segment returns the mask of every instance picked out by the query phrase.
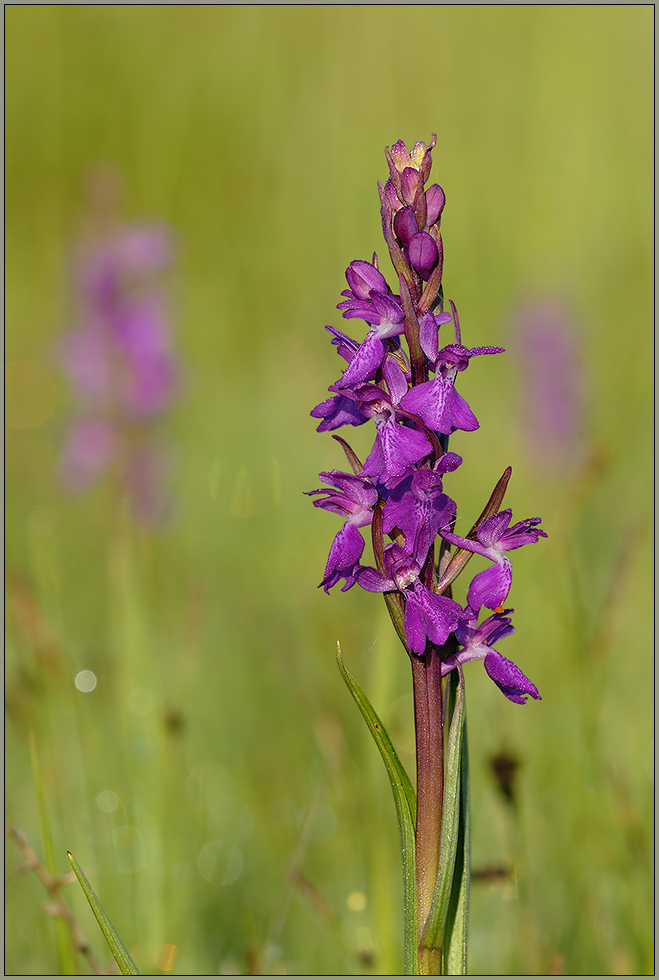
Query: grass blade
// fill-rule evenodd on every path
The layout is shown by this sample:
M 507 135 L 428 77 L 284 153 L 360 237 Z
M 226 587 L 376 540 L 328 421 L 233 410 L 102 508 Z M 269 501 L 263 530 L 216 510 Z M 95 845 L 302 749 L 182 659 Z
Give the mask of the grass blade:
M 363 691 L 343 664 L 340 646 L 337 642 L 337 661 L 344 680 L 358 706 L 383 759 L 391 785 L 396 808 L 402 853 L 404 892 L 404 943 L 406 975 L 418 975 L 418 964 L 416 909 L 415 831 L 416 817 L 416 796 L 410 780 L 380 719 Z
M 79 882 L 120 970 L 123 975 L 141 975 L 135 964 L 113 926 L 80 866 L 71 853 L 67 852 L 68 859 Z

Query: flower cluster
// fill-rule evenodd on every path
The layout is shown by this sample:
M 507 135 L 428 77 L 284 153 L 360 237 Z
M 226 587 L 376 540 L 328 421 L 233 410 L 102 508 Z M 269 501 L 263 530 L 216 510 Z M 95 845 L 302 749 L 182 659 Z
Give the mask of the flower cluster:
M 456 387 L 457 376 L 479 355 L 503 353 L 502 347 L 464 347 L 455 306 L 444 312 L 442 283 L 443 249 L 439 225 L 446 197 L 438 183 L 425 188 L 430 175 L 432 143 L 417 143 L 410 152 L 401 140 L 386 151 L 390 175 L 384 186 L 379 186 L 384 237 L 398 281 L 394 293 L 380 270 L 377 258 L 352 261 L 345 272 L 348 285 L 338 306 L 346 319 L 362 319 L 368 327 L 362 343 L 331 326 L 327 327 L 338 353 L 348 364 L 329 390 L 331 396 L 311 411 L 320 432 L 375 422 L 375 441 L 363 464 L 345 440 L 337 436 L 353 472 L 330 471 L 319 474 L 328 487 L 309 492 L 314 504 L 346 519 L 332 544 L 322 584 L 326 592 L 343 580 L 343 592 L 355 584 L 389 598 L 388 608 L 411 656 L 423 656 L 433 647 L 441 655 L 443 675 L 469 660 L 482 659 L 489 676 L 510 700 L 523 704 L 527 697 L 540 698 L 536 686 L 492 646 L 514 631 L 505 604 L 512 583 L 512 564 L 507 552 L 545 536 L 536 517 L 511 526 L 512 511 L 500 509 L 510 470 L 502 477 L 478 521 L 465 538 L 454 533 L 456 503 L 444 493 L 443 478 L 463 463 L 461 457 L 448 450 L 448 438 L 455 430 L 474 431 L 480 423 Z M 492 563 L 472 578 L 464 608 L 451 597 L 451 583 L 475 553 Z M 361 564 L 366 543 L 359 529 L 370 527 L 376 567 Z M 440 347 L 439 330 L 452 322 L 452 342 Z M 492 611 L 479 623 L 482 609 Z
M 87 490 L 105 469 L 115 467 L 139 517 L 149 522 L 158 517 L 163 503 L 161 488 L 166 459 L 154 445 L 150 431 L 154 421 L 168 409 L 178 389 L 178 366 L 171 342 L 164 298 L 157 278 L 171 262 L 170 236 L 165 229 L 155 226 L 123 226 L 102 237 L 88 242 L 78 258 L 76 292 L 79 326 L 61 338 L 58 355 L 72 383 L 76 405 L 60 463 L 61 480 L 68 489 L 81 492 Z

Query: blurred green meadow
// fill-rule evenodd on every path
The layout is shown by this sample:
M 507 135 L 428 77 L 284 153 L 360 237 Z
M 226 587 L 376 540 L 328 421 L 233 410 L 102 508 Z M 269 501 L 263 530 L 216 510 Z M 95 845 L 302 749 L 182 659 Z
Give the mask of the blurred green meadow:
M 25 835 L 43 862 L 52 837 L 54 875 L 66 875 L 72 850 L 143 974 L 400 974 L 402 970 L 400 855 L 393 803 L 384 767 L 335 666 L 335 643 L 389 727 L 405 764 L 414 767 L 409 667 L 377 595 L 317 590 L 337 521 L 314 509 L 302 491 L 319 487 L 318 471 L 345 466 L 340 447 L 308 416 L 340 371 L 323 324 L 343 325 L 337 309 L 347 263 L 378 251 L 387 276 L 376 183 L 387 176 L 383 147 L 438 136 L 432 175 L 446 190 L 444 292 L 458 304 L 464 344 L 507 346 L 509 354 L 474 360 L 460 387 L 479 419 L 480 431 L 451 437 L 465 463 L 444 482 L 466 527 L 474 521 L 506 465 L 514 467 L 507 499 L 516 520 L 541 514 L 549 538 L 517 554 L 511 598 L 517 632 L 502 649 L 537 685 L 544 700 L 521 707 L 505 701 L 477 663 L 466 671 L 472 777 L 473 867 L 469 971 L 474 974 L 653 974 L 652 530 L 653 6 L 649 5 L 274 5 L 9 5 L 6 9 L 6 356 L 9 367 L 6 442 L 7 626 L 6 820 Z M 52 355 L 56 339 L 72 323 L 71 258 L 84 220 L 86 175 L 107 163 L 123 175 L 125 220 L 167 223 L 176 238 L 176 261 L 166 283 L 184 378 L 182 395 L 159 429 L 175 454 L 173 518 L 165 528 L 149 532 L 132 521 L 120 493 L 106 480 L 82 497 L 66 496 L 55 476 L 70 407 L 70 391 Z M 529 431 L 523 360 L 515 353 L 518 311 L 538 303 L 555 304 L 571 322 L 582 404 L 568 454 L 554 459 Z M 92 973 L 43 908 L 50 898 L 13 838 L 6 841 L 6 975 Z M 77 883 L 61 891 L 101 963 L 111 958 Z M 16 363 L 28 360 L 42 383 L 28 390 L 16 381 Z M 502 769 L 515 772 L 511 801 L 503 791 Z M 83 670 L 96 676 L 93 691 L 75 686 Z M 350 429 L 356 451 L 363 454 L 368 433 Z M 31 736 L 43 775 L 35 778 Z

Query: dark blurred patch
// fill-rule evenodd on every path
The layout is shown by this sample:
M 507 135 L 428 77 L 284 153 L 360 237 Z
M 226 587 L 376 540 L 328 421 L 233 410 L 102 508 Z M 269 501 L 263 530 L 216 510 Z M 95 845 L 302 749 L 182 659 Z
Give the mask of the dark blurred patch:
M 483 866 L 485 867 L 472 869 L 471 874 L 471 882 L 491 883 L 498 881 L 504 881 L 513 876 L 510 871 L 506 868 L 502 866 Z
M 173 737 L 181 737 L 185 730 L 187 724 L 184 714 L 180 711 L 174 708 L 169 708 L 164 711 L 163 722 L 166 732 Z
M 63 676 L 62 652 L 53 629 L 29 583 L 17 573 L 7 570 L 6 575 L 6 593 L 11 633 L 16 647 L 18 662 L 13 671 L 7 670 L 5 701 L 7 715 L 16 724 L 29 723 L 29 715 L 34 699 L 56 680 L 60 681 Z
M 495 780 L 495 784 L 505 799 L 510 805 L 516 803 L 515 794 L 515 787 L 518 770 L 520 766 L 520 761 L 514 756 L 506 752 L 500 752 L 490 758 L 489 762 L 490 768 Z

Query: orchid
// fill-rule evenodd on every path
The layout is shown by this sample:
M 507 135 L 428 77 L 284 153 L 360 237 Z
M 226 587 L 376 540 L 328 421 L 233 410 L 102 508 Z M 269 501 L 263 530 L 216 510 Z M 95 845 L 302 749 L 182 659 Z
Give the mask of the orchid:
M 465 973 L 468 867 L 468 818 L 459 785 L 468 779 L 464 752 L 464 666 L 481 659 L 488 675 L 508 700 L 518 704 L 541 698 L 534 684 L 493 646 L 514 631 L 505 603 L 512 583 L 512 562 L 507 553 L 546 536 L 535 517 L 511 526 L 512 512 L 500 509 L 512 469 L 507 467 L 470 532 L 464 536 L 454 533 L 459 507 L 446 491 L 444 481 L 465 462 L 447 446 L 454 431 L 472 432 L 479 427 L 478 419 L 458 388 L 459 378 L 477 356 L 505 353 L 501 346 L 465 347 L 455 304 L 444 310 L 441 219 L 446 197 L 438 183 L 427 187 L 436 137 L 428 145 L 418 142 L 410 151 L 401 140 L 385 151 L 390 177 L 379 187 L 383 233 L 396 276 L 389 284 L 377 260 L 352 260 L 345 273 L 348 286 L 338 307 L 345 319 L 364 321 L 367 330 L 360 340 L 328 325 L 333 344 L 346 365 L 339 379 L 328 387 L 331 396 L 311 410 L 321 432 L 374 422 L 374 443 L 363 464 L 347 441 L 337 436 L 353 473 L 331 470 L 320 475 L 330 487 L 309 492 L 315 506 L 341 516 L 345 520 L 332 542 L 321 586 L 326 593 L 343 580 L 342 592 L 357 585 L 368 593 L 382 593 L 396 631 L 411 662 L 414 690 L 417 758 L 416 793 L 367 698 L 339 660 L 340 667 L 387 764 L 396 803 L 403 849 L 406 965 L 407 973 L 440 973 L 458 958 Z M 467 604 L 463 608 L 452 596 L 453 583 L 475 553 L 492 564 L 473 576 L 467 588 Z M 460 893 L 459 912 L 450 924 L 447 918 L 449 895 Z M 366 545 L 361 529 L 369 528 L 374 564 L 363 562 Z M 493 611 L 479 622 L 482 607 Z

